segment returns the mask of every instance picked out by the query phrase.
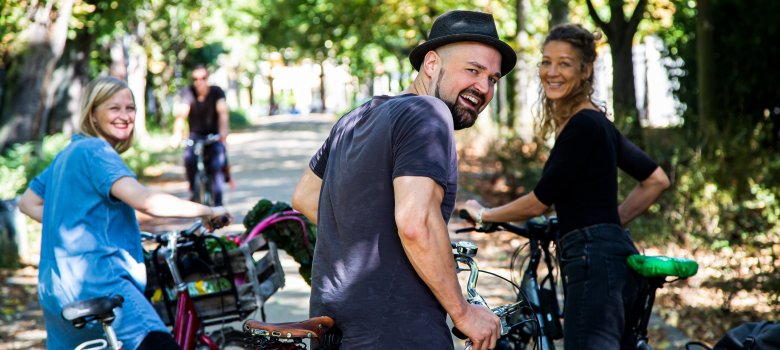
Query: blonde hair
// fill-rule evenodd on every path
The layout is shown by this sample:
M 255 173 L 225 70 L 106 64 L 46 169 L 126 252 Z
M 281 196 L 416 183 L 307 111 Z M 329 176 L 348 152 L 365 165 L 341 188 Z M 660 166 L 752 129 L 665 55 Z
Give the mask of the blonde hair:
M 547 98 L 543 87 L 540 81 L 538 123 L 539 138 L 545 139 L 573 116 L 575 109 L 585 101 L 589 101 L 600 108 L 606 114 L 606 105 L 597 103 L 593 100 L 594 86 L 594 73 L 591 69 L 591 75 L 583 80 L 580 85 L 567 96 L 558 101 L 553 101 Z M 553 28 L 546 38 L 542 47 L 553 41 L 559 41 L 569 43 L 578 52 L 580 61 L 580 71 L 584 71 L 588 65 L 593 65 L 597 56 L 596 43 L 601 37 L 601 33 L 591 33 L 578 24 L 562 24 Z
M 117 93 L 125 89 L 129 90 L 134 100 L 132 92 L 124 81 L 111 77 L 99 77 L 90 82 L 87 86 L 83 95 L 80 122 L 79 126 L 81 132 L 90 136 L 107 139 L 105 132 L 98 127 L 94 120 L 94 112 L 96 108 Z M 133 141 L 135 128 L 133 128 L 129 137 L 116 143 L 113 147 L 120 154 L 129 149 Z

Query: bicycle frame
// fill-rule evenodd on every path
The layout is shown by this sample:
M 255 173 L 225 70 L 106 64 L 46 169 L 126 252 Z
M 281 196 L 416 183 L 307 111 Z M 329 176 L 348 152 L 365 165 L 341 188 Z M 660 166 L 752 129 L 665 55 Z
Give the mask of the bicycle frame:
M 177 293 L 177 300 L 176 317 L 174 323 L 174 338 L 177 344 L 184 350 L 194 350 L 198 340 L 212 350 L 218 350 L 217 344 L 209 337 L 205 333 L 201 332 L 202 322 L 194 306 L 194 303 L 187 287 L 187 283 L 182 279 L 176 263 L 176 257 L 178 236 L 178 232 L 175 231 L 168 234 L 168 245 L 166 248 L 165 260 L 171 274 Z
M 537 329 L 519 329 L 509 341 L 528 343 L 531 338 L 535 339 L 538 348 L 544 350 L 555 350 L 554 340 L 562 337 L 559 320 L 561 314 L 557 299 L 557 289 L 551 274 L 553 269 L 553 259 L 550 246 L 557 232 L 557 219 L 551 218 L 542 222 L 533 222 L 529 221 L 526 227 L 515 226 L 507 223 L 495 223 L 477 228 L 473 227 L 457 230 L 458 233 L 471 231 L 488 232 L 504 230 L 529 239 L 530 254 L 527 267 L 523 272 L 519 288 L 518 300 L 527 301 L 533 311 L 533 315 L 536 321 Z M 548 270 L 548 275 L 539 283 L 537 269 L 543 260 Z M 468 213 L 461 211 L 460 217 L 469 220 Z
M 557 321 L 560 313 L 554 280 L 552 279 L 553 259 L 550 249 L 550 245 L 556 239 L 557 231 L 557 221 L 554 217 L 542 222 L 529 221 L 525 227 L 521 227 L 499 222 L 457 230 L 456 232 L 476 231 L 481 232 L 492 232 L 504 230 L 529 239 L 530 254 L 527 267 L 523 273 L 520 289 L 519 299 L 525 299 L 531 304 L 537 323 L 541 326 L 537 335 L 539 349 L 551 350 L 556 349 L 552 339 L 558 339 L 557 335 L 562 335 L 560 325 Z M 647 331 L 657 289 L 662 288 L 666 282 L 666 276 L 645 276 L 640 289 L 639 297 L 627 316 L 626 323 L 628 330 L 624 345 L 636 350 L 650 350 Z M 548 269 L 548 274 L 539 284 L 537 269 L 543 260 Z M 463 219 L 472 220 L 467 212 L 461 211 L 460 215 Z M 528 342 L 521 337 L 522 344 Z M 687 275 L 681 278 L 686 278 L 691 275 Z
M 469 276 L 466 287 L 467 295 L 467 302 L 489 308 L 495 315 L 499 317 L 501 325 L 501 337 L 507 334 L 515 328 L 527 322 L 537 322 L 536 319 L 522 319 L 518 322 L 512 323 L 509 321 L 518 321 L 517 316 L 524 316 L 519 312 L 528 307 L 528 303 L 524 300 L 520 300 L 514 303 L 500 306 L 495 308 L 490 308 L 485 300 L 478 292 L 476 288 L 478 278 L 479 270 L 477 263 L 474 258 L 478 249 L 474 243 L 462 241 L 457 243 L 451 243 L 452 248 L 456 250 L 454 256 L 456 263 L 468 265 Z M 464 339 L 466 337 L 458 330 L 453 327 L 453 334 L 460 338 Z M 467 346 L 465 350 L 471 350 L 471 345 L 468 341 Z
M 209 134 L 206 139 L 196 140 L 190 139 L 186 141 L 186 145 L 193 147 L 193 153 L 196 157 L 196 172 L 193 179 L 195 183 L 193 185 L 193 190 L 197 190 L 198 201 L 202 204 L 213 205 L 213 195 L 211 191 L 212 182 L 214 181 L 205 162 L 205 153 L 206 147 L 219 141 L 219 134 Z
M 520 293 L 531 305 L 538 323 L 543 326 L 539 328 L 539 349 L 544 350 L 550 350 L 555 349 L 551 333 L 548 329 L 551 322 L 559 316 L 551 313 L 560 313 L 557 309 L 557 298 L 555 284 L 551 282 L 549 283 L 550 293 L 556 297 L 555 304 L 556 307 L 551 310 L 546 310 L 541 299 L 541 295 L 543 288 L 543 283 L 538 283 L 538 278 L 537 269 L 541 261 L 543 251 L 547 268 L 552 268 L 552 263 L 549 250 L 549 241 L 545 242 L 540 242 L 534 239 L 529 239 L 531 254 L 528 266 L 524 271 L 520 287 L 521 289 Z

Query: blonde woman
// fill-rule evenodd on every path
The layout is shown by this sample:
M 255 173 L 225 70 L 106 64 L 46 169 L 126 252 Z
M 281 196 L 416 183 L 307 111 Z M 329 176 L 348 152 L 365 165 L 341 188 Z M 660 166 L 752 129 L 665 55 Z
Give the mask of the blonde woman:
M 39 267 L 39 295 L 47 330 L 47 347 L 53 349 L 73 348 L 85 341 L 100 337 L 102 330 L 96 325 L 89 325 L 83 330 L 77 330 L 61 317 L 62 306 L 74 301 L 119 294 L 125 298 L 124 306 L 116 310 L 117 317 L 113 324 L 125 349 L 178 349 L 170 333 L 143 294 L 146 280 L 139 227 L 134 210 L 158 217 L 202 217 L 205 221 L 227 213 L 223 207 L 209 207 L 183 200 L 171 195 L 153 191 L 140 184 L 119 155 L 130 147 L 133 141 L 136 105 L 132 94 L 125 82 L 109 77 L 101 77 L 89 83 L 85 91 L 80 124 L 81 133 L 74 135 L 69 145 L 57 155 L 50 166 L 32 180 L 20 203 L 22 212 L 43 224 L 41 256 Z
M 593 72 L 598 36 L 575 24 L 565 24 L 552 29 L 545 40 L 538 72 L 541 85 L 541 132 L 543 137 L 554 131 L 556 140 L 540 180 L 533 191 L 505 205 L 494 208 L 485 208 L 471 199 L 464 206 L 477 223 L 519 221 L 543 214 L 554 204 L 562 234 L 557 243 L 565 284 L 566 299 L 565 304 L 564 344 L 566 349 L 611 349 L 634 348 L 624 336 L 626 306 L 634 302 L 638 288 L 638 275 L 630 271 L 625 261 L 626 257 L 637 252 L 630 236 L 623 226 L 646 210 L 670 184 L 664 171 L 640 149 L 623 136 L 607 118 L 605 112 L 593 99 Z M 640 182 L 619 205 L 617 179 L 618 167 Z

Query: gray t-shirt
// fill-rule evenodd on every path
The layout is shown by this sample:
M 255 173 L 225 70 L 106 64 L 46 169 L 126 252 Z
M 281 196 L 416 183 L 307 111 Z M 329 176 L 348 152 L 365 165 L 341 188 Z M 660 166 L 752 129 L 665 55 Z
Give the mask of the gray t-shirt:
M 319 202 L 318 237 L 314 255 L 310 312 L 311 316 L 326 315 L 333 317 L 344 335 L 341 349 L 452 349 L 452 342 L 446 322 L 446 313 L 429 289 L 417 274 L 405 254 L 395 224 L 393 179 L 402 176 L 422 176 L 430 178 L 443 187 L 445 194 L 441 208 L 443 219 L 447 221 L 453 209 L 457 187 L 457 157 L 453 136 L 453 124 L 450 112 L 441 100 L 430 96 L 404 95 L 395 97 L 377 97 L 347 114 L 334 125 L 328 138 L 310 163 L 310 167 L 323 181 Z

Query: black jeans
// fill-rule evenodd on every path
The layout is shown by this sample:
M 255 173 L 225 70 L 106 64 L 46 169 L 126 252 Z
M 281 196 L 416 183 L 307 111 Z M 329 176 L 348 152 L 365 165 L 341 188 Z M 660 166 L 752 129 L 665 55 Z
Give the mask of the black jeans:
M 204 153 L 206 170 L 212 177 L 211 190 L 214 200 L 214 205 L 219 206 L 223 205 L 223 196 L 225 177 L 224 169 L 227 163 L 227 158 L 225 146 L 220 142 L 215 143 L 204 147 Z M 194 152 L 194 148 L 189 146 L 184 149 L 184 161 L 187 179 L 190 185 L 190 191 L 193 191 L 194 178 L 197 167 L 197 158 Z M 190 139 L 205 139 L 205 136 L 201 136 L 194 134 L 190 134 Z
M 625 349 L 624 344 L 633 342 L 624 336 L 625 332 L 626 313 L 637 299 L 641 281 L 640 276 L 628 267 L 626 260 L 627 256 L 638 253 L 627 231 L 618 225 L 610 224 L 599 224 L 566 233 L 558 242 L 558 247 L 565 288 L 564 331 L 564 344 L 566 350 L 605 349 Z

